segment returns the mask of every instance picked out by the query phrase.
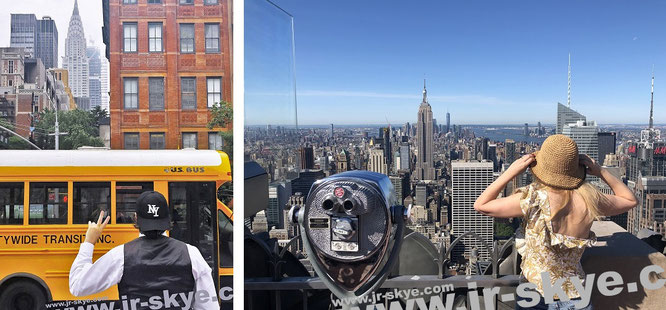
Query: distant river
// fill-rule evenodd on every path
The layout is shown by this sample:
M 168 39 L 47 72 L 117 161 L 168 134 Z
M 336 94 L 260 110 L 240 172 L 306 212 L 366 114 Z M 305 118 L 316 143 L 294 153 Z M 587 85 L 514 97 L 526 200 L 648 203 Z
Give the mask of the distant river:
M 537 143 L 542 144 L 546 137 L 537 137 L 527 136 L 523 135 L 523 127 L 497 126 L 466 126 L 474 132 L 476 137 L 484 137 L 488 138 L 492 141 L 504 141 L 507 139 L 512 139 L 517 142 Z M 533 127 L 530 127 L 530 131 L 534 129 Z M 547 127 L 546 130 L 550 130 Z

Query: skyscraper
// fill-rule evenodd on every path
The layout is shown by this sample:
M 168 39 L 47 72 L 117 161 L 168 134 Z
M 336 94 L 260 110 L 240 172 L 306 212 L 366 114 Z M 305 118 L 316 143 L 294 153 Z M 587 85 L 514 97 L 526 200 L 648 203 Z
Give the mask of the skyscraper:
M 37 39 L 37 25 L 35 14 L 11 14 L 10 43 L 10 47 L 17 47 L 24 48 L 26 54 L 26 58 L 33 58 L 35 55 L 35 43 Z
M 504 150 L 504 164 L 509 165 L 513 163 L 515 161 L 516 157 L 516 145 L 514 140 L 510 139 L 506 139 L 505 141 Z
M 498 169 L 497 149 L 497 145 L 495 144 L 488 144 L 488 148 L 487 157 L 486 159 L 492 162 L 494 166 L 494 171 L 497 171 Z
M 325 173 L 321 170 L 308 170 L 299 172 L 298 177 L 291 181 L 291 194 L 294 195 L 297 193 L 301 193 L 301 194 L 306 200 L 313 183 L 318 180 L 326 177 Z
M 101 107 L 108 112 L 109 110 L 109 103 L 110 99 L 109 94 L 109 60 L 105 57 L 101 57 L 101 74 L 100 78 L 101 90 Z
M 424 79 L 423 99 L 418 111 L 417 132 L 417 149 L 418 155 L 416 165 L 416 175 L 419 180 L 435 180 L 435 172 L 433 158 L 433 117 L 431 107 L 427 100 L 427 91 Z
M 558 102 L 557 111 L 557 115 L 556 134 L 562 134 L 563 129 L 565 125 L 571 123 L 575 123 L 578 121 L 585 121 L 587 117 L 570 108 L 559 103 Z
M 42 20 L 37 20 L 37 36 L 35 44 L 35 57 L 41 59 L 46 69 L 47 68 L 58 68 L 58 33 L 55 21 L 46 15 Z
M 478 162 L 465 162 L 455 161 L 451 163 L 452 199 L 452 232 L 455 237 L 460 236 L 466 232 L 473 231 L 478 235 L 488 244 L 492 244 L 494 231 L 493 226 L 493 220 L 490 216 L 483 215 L 475 211 L 473 206 L 476 199 L 493 181 L 493 163 L 488 161 Z M 453 248 L 452 252 L 454 258 L 463 255 L 468 257 L 471 250 L 476 246 L 482 259 L 489 259 L 489 252 L 483 247 L 481 242 L 475 238 L 468 236 L 463 238 L 461 244 Z
M 314 152 L 313 147 L 309 146 L 311 147 L 302 147 L 300 150 L 300 158 L 301 170 L 309 170 L 314 169 Z
M 490 141 L 489 138 L 484 137 L 482 140 L 482 159 L 486 159 L 486 160 L 490 159 L 489 156 L 488 152 L 489 146 Z
M 666 195 L 662 193 L 666 192 L 666 176 L 648 176 L 639 178 L 635 183 L 635 193 L 639 202 L 638 206 L 628 211 L 627 226 L 627 231 L 635 235 L 644 228 L 659 232 L 664 235 L 666 231 Z
M 574 123 L 566 124 L 563 129 L 563 134 L 573 139 L 576 143 L 580 154 L 585 154 L 587 155 L 596 161 L 599 161 L 599 156 L 598 127 L 594 121 L 578 121 Z
M 598 133 L 599 129 L 595 121 L 578 121 L 575 123 L 566 124 L 563 129 L 563 134 L 573 139 L 576 143 L 580 154 L 585 154 L 596 161 L 599 162 L 599 150 Z M 593 176 L 587 176 L 587 180 L 591 182 L 597 182 L 600 178 Z
M 89 60 L 89 92 L 90 104 L 89 109 L 93 109 L 98 106 L 102 106 L 102 89 L 101 85 L 102 79 L 102 65 L 100 53 L 99 49 L 95 46 L 87 47 L 87 56 Z
M 291 184 L 288 180 L 287 182 L 282 182 L 270 184 L 268 189 L 269 195 L 269 204 L 266 210 L 266 215 L 269 229 L 273 227 L 280 228 L 284 228 L 284 207 L 287 203 L 291 194 Z
M 427 203 L 428 191 L 426 184 L 422 183 L 420 183 L 416 185 L 415 190 L 415 199 L 414 204 L 422 206 L 426 206 Z
M 384 155 L 384 150 L 382 149 L 372 148 L 370 152 L 367 171 L 371 171 L 384 174 L 388 173 L 386 162 Z
M 615 154 L 616 144 L 616 132 L 598 132 L 598 142 L 599 164 L 603 165 L 607 154 Z
M 336 166 L 336 172 L 339 173 L 351 170 L 350 155 L 347 151 L 343 149 L 337 154 L 335 158 Z
M 89 66 L 86 48 L 86 41 L 82 22 L 79 14 L 78 1 L 75 0 L 74 8 L 70 19 L 67 37 L 65 43 L 65 55 L 63 59 L 63 68 L 68 70 L 69 76 L 69 86 L 76 101 L 79 109 L 89 110 Z
M 653 73 L 652 81 L 650 111 L 648 128 L 641 131 L 641 136 L 639 141 L 634 141 L 627 144 L 627 153 L 629 156 L 626 173 L 629 180 L 637 183 L 640 177 L 655 176 L 666 176 L 666 142 L 661 137 L 660 129 L 654 128 L 654 119 L 653 115 L 654 105 L 653 97 L 654 89 L 654 75 Z
M 403 141 L 400 145 L 399 151 L 400 155 L 400 170 L 410 172 L 411 170 L 411 156 L 410 147 L 408 143 Z
M 450 114 L 447 110 L 446 117 L 446 132 L 447 134 L 450 130 Z
M 529 136 L 529 127 L 528 123 L 526 123 L 524 124 L 524 128 L 523 132 L 524 136 Z
M 383 140 L 382 144 L 384 151 L 384 157 L 386 162 L 387 170 L 388 171 L 390 171 L 392 166 L 393 156 L 391 141 L 391 131 L 390 127 L 386 128 L 387 127 L 383 128 Z
M 11 14 L 10 39 L 10 47 L 21 47 L 25 48 L 29 58 L 40 58 L 46 69 L 58 67 L 58 34 L 56 25 L 54 20 L 47 16 L 40 20 L 36 19 L 35 14 Z
M 629 183 L 634 185 L 636 195 L 639 201 L 639 205 L 628 212 L 627 225 L 627 230 L 636 235 L 640 229 L 647 228 L 666 235 L 666 195 L 663 195 L 666 191 L 666 141 L 662 140 L 660 129 L 654 128 L 654 72 L 652 78 L 650 110 L 648 128 L 642 130 L 640 140 L 628 144 L 627 151 L 629 158 L 626 172 Z
M 398 176 L 390 176 L 389 178 L 394 187 L 396 198 L 400 204 L 404 203 L 404 199 L 409 195 L 410 189 L 409 174 L 403 173 Z

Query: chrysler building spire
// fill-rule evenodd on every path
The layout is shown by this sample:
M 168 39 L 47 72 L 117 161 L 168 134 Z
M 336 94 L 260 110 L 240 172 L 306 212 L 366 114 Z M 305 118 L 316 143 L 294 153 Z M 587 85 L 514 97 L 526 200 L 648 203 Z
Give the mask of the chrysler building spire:
M 69 84 L 74 98 L 79 109 L 90 110 L 89 101 L 89 62 L 86 51 L 86 40 L 82 20 L 79 14 L 78 1 L 75 0 L 73 11 L 69 23 L 67 35 L 65 42 L 65 55 L 63 58 L 63 68 L 68 70 L 69 76 Z

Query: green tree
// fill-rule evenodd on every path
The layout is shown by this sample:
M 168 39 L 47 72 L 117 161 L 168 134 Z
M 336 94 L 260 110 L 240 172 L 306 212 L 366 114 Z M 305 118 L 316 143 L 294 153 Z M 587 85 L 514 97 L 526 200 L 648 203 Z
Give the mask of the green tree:
M 18 150 L 35 150 L 35 148 L 23 140 L 18 137 L 11 135 L 13 136 L 9 137 L 7 145 L 7 149 Z
M 95 108 L 90 111 L 94 120 L 94 123 L 98 133 L 97 135 L 99 135 L 99 128 L 101 120 L 109 116 L 107 110 L 103 109 L 99 106 L 96 106 Z
M 233 108 L 231 103 L 224 102 L 216 103 L 211 107 L 211 119 L 208 124 L 208 129 L 219 128 L 226 128 L 233 123 Z M 222 151 L 224 151 L 229 157 L 232 161 L 233 151 L 233 130 L 226 130 L 219 132 L 223 140 L 224 144 Z
M 228 126 L 233 124 L 233 108 L 231 103 L 224 102 L 216 103 L 211 107 L 211 119 L 207 126 L 209 129 L 218 128 L 227 128 Z M 233 182 L 227 182 L 219 188 L 217 193 L 218 199 L 231 208 L 233 204 L 231 203 L 233 195 Z M 229 157 L 233 168 L 233 130 L 219 131 L 219 133 L 223 140 L 224 145 L 222 149 Z
M 508 237 L 512 236 L 515 232 L 512 226 L 499 222 L 495 222 L 494 224 L 495 236 L 500 237 Z
M 7 142 L 0 140 L 0 149 L 23 150 L 31 150 L 35 148 L 23 140 L 3 130 L 0 130 L 0 136 L 3 136 L 7 138 Z M 0 125 L 12 131 L 15 131 L 15 126 L 8 121 L 4 119 L 0 119 Z
M 98 136 L 98 128 L 96 122 L 95 116 L 92 112 L 76 109 L 69 111 L 58 111 L 58 117 L 60 128 L 60 132 L 65 132 L 69 134 L 60 136 L 60 149 L 64 150 L 75 149 L 84 146 L 88 146 L 99 147 L 104 145 L 102 140 Z M 52 110 L 45 110 L 39 113 L 39 116 L 34 125 L 35 129 L 35 141 L 38 146 L 43 149 L 55 149 L 55 140 L 54 136 L 50 136 L 42 133 L 48 132 L 51 133 L 55 132 L 55 112 Z

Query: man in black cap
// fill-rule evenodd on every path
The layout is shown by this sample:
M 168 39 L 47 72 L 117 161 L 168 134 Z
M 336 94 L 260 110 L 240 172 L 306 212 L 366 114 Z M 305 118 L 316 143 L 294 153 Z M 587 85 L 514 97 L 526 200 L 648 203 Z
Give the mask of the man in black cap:
M 98 293 L 117 283 L 121 303 L 127 303 L 130 309 L 220 309 L 210 268 L 197 248 L 178 240 L 166 236 L 165 231 L 171 228 L 168 205 L 164 196 L 157 192 L 149 191 L 141 194 L 137 199 L 136 212 L 136 226 L 141 232 L 138 238 L 125 244 L 115 247 L 101 257 L 93 264 L 92 257 L 94 245 L 111 218 L 107 216 L 104 220 L 104 211 L 100 212 L 99 218 L 96 223 L 89 222 L 85 242 L 81 244 L 79 252 L 71 267 L 69 279 L 69 289 L 74 296 L 84 296 Z

